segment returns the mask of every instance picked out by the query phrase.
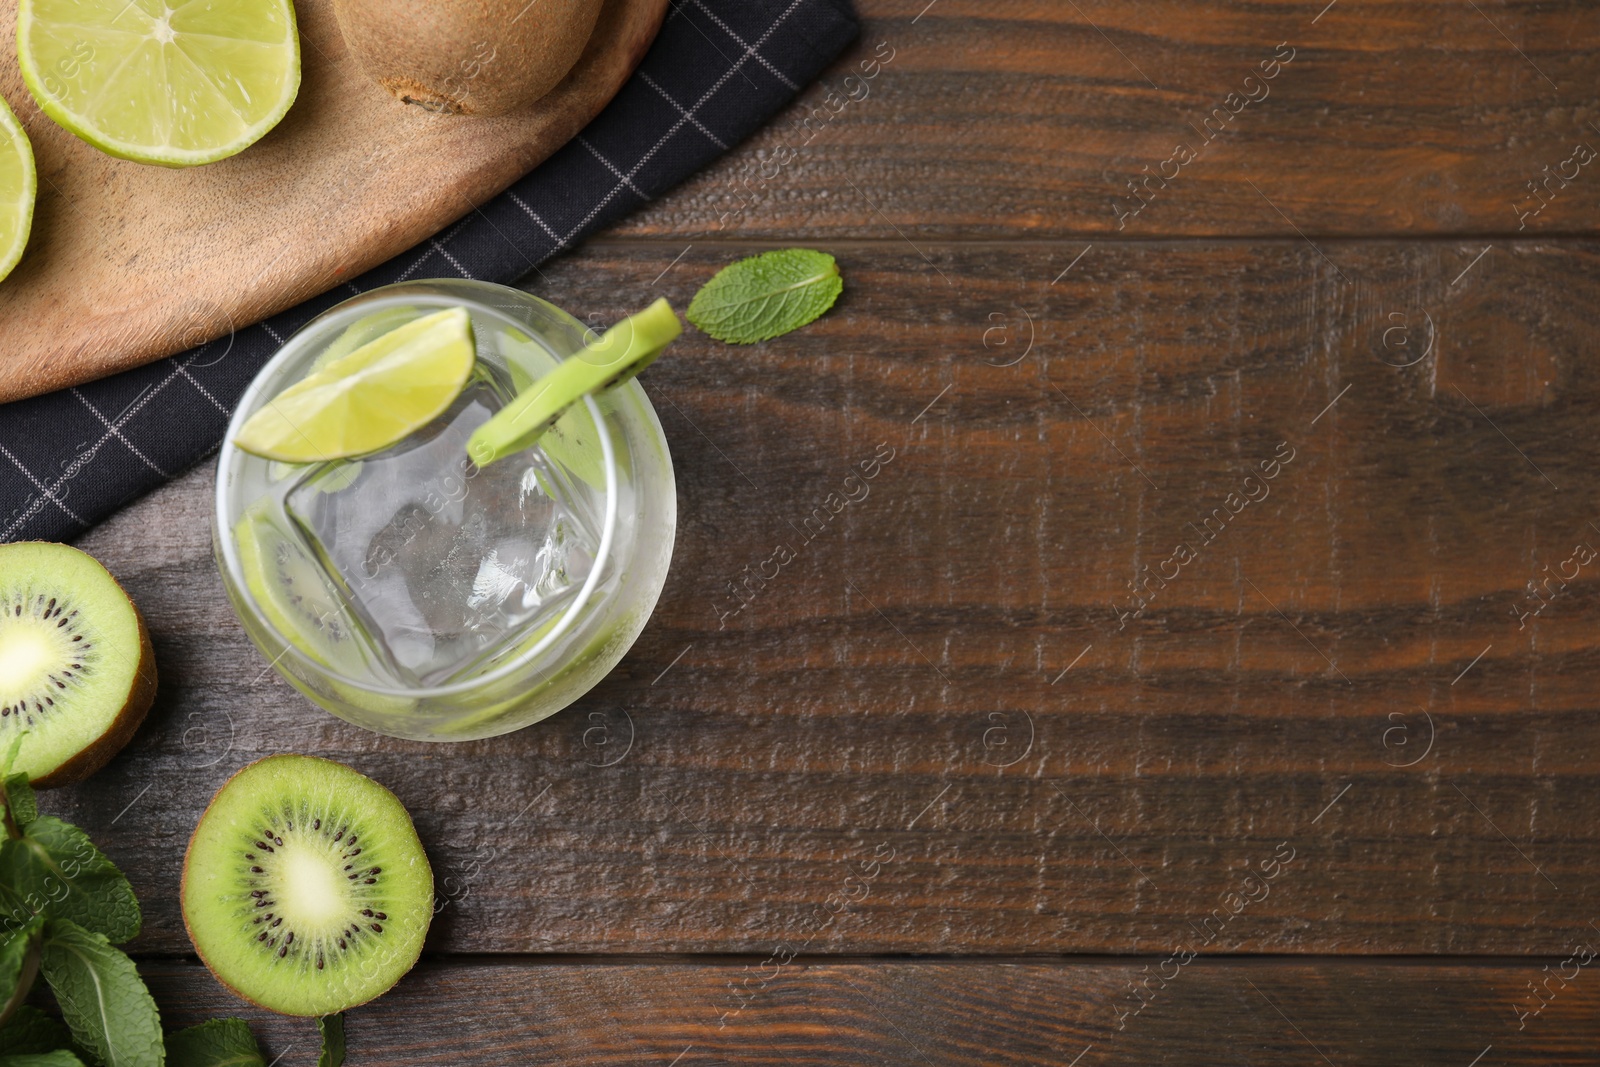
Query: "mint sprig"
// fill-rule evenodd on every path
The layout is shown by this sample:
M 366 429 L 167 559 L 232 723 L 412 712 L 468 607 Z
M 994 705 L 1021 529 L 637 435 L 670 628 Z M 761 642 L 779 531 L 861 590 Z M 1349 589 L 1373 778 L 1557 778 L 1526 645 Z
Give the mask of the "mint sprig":
M 828 310 L 842 292 L 843 284 L 836 261 L 830 254 L 799 248 L 773 251 L 735 262 L 717 273 L 695 296 L 685 314 L 689 321 L 709 335 L 724 342 L 746 344 L 774 338 L 809 324 Z
M 57 818 L 38 814 L 36 798 L 25 774 L 6 774 L 0 781 L 0 1067 L 264 1067 L 264 1058 L 246 1023 L 237 1019 L 217 1020 L 163 1038 L 157 1007 L 132 960 L 115 945 L 138 934 L 141 918 L 138 903 L 126 878 L 80 829 Z M 50 986 L 67 1025 L 24 1002 L 40 974 Z

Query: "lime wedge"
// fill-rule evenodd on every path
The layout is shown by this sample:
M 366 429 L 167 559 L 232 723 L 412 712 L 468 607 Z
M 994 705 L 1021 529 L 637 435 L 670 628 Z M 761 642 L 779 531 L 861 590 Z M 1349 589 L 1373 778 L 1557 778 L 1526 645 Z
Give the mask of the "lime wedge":
M 247 420 L 233 441 L 238 448 L 267 458 L 294 463 L 324 461 L 364 454 L 392 445 L 436 418 L 458 397 L 475 364 L 475 346 L 468 313 L 464 308 L 451 308 L 412 321 L 374 339 L 289 387 Z
M 479 468 L 530 446 L 585 395 L 601 392 L 627 381 L 651 364 L 682 331 L 682 325 L 664 297 L 640 312 L 626 318 L 520 393 L 514 400 L 477 429 L 468 440 L 468 454 Z
M 27 137 L 19 122 L 4 100 L 0 97 L 0 278 L 4 278 L 19 261 L 29 237 L 36 194 L 36 175 L 33 154 Z
M 257 140 L 280 121 L 295 98 L 300 82 L 299 46 L 293 7 L 283 0 L 20 0 L 17 18 L 18 57 L 25 84 L 46 114 L 72 133 L 109 154 L 140 162 L 176 166 L 203 164 L 231 156 Z
M 421 317 L 423 313 L 410 305 L 376 311 L 357 320 L 345 329 L 314 361 L 310 370 L 316 371 L 404 323 Z

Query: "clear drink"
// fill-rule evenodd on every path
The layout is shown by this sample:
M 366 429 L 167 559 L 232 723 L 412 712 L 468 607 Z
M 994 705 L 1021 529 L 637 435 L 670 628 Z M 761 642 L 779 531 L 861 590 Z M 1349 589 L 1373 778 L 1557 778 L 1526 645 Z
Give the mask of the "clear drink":
M 379 732 L 416 739 L 463 740 L 508 732 L 556 712 L 596 684 L 623 656 L 647 620 L 665 580 L 675 530 L 676 502 L 670 457 L 655 414 L 636 380 L 584 401 L 533 447 L 479 469 L 467 458 L 467 437 L 522 389 L 593 338 L 582 323 L 544 301 L 507 287 L 454 280 L 406 283 L 379 289 L 337 306 L 290 338 L 241 399 L 219 459 L 215 543 L 225 587 L 249 635 L 275 668 L 313 700 L 340 717 Z M 386 450 L 358 459 L 299 465 L 272 462 L 230 444 L 242 423 L 283 390 L 373 334 L 450 306 L 468 309 L 477 351 L 475 371 L 458 398 L 440 418 Z

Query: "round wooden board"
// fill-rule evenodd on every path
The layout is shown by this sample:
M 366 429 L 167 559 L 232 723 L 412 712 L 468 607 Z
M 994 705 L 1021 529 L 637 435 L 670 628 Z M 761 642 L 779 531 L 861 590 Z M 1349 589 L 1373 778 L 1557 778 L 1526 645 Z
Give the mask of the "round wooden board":
M 178 170 L 113 159 L 75 138 L 39 112 L 12 59 L 0 65 L 0 89 L 27 129 L 38 163 L 40 192 L 30 244 L 19 266 L 0 286 L 0 402 L 20 399 L 135 367 L 224 335 L 339 284 L 403 251 L 505 188 L 572 138 L 618 92 L 653 40 L 667 9 L 667 0 L 607 0 L 588 48 L 573 71 L 558 88 L 525 112 L 494 118 L 443 116 L 401 103 L 363 77 L 344 45 L 329 0 L 298 0 L 304 78 L 297 101 L 281 124 L 244 153 L 211 165 Z M 14 41 L 16 0 L 0 0 L 0 40 Z

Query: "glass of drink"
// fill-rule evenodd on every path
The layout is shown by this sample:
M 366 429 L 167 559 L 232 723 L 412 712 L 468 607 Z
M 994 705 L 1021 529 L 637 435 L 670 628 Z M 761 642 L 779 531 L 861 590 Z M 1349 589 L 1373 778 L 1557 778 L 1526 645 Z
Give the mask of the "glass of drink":
M 581 697 L 617 664 L 641 631 L 664 585 L 675 535 L 676 497 L 671 459 L 656 413 L 636 379 L 581 399 L 533 446 L 480 468 L 467 455 L 467 438 L 513 397 L 592 341 L 595 335 L 565 311 L 520 290 L 469 280 L 403 282 L 371 291 L 330 309 L 290 338 L 250 385 L 233 416 L 217 467 L 214 549 L 227 594 L 252 641 L 277 671 L 317 704 L 347 721 L 384 734 L 422 740 L 468 740 L 509 732 L 551 715 Z M 289 386 L 390 328 L 448 308 L 467 309 L 477 358 L 466 386 L 441 416 L 387 449 L 357 458 L 291 465 L 252 454 L 232 444 L 244 422 Z

